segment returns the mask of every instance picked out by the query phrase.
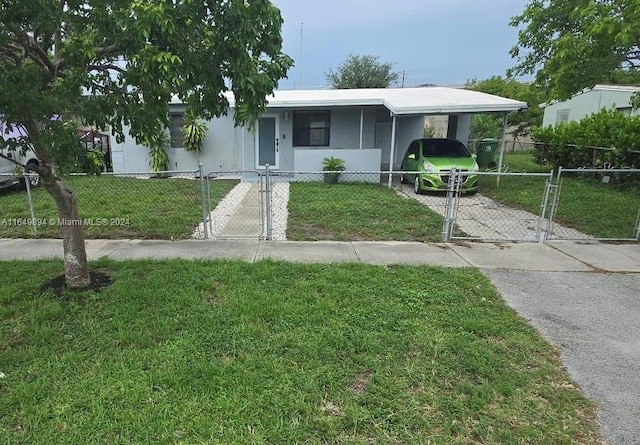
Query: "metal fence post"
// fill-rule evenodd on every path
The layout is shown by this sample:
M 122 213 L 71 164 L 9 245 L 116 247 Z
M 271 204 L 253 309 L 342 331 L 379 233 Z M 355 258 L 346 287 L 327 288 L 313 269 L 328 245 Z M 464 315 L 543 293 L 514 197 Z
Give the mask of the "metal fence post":
M 639 208 L 638 216 L 636 222 L 636 229 L 635 238 L 637 242 L 640 242 L 640 210 Z
M 445 207 L 445 215 L 443 231 L 443 241 L 447 242 L 451 240 L 453 229 L 455 223 L 456 191 L 457 173 L 454 167 L 450 172 Z
M 555 194 L 551 203 L 551 208 L 550 208 L 547 226 L 545 238 L 547 240 L 552 236 L 554 227 L 556 214 L 561 192 L 562 178 L 562 167 L 559 167 L 555 186 L 553 188 Z
M 209 239 L 208 221 L 209 215 L 207 211 L 207 205 L 206 192 L 207 190 L 205 177 L 204 173 L 203 164 L 199 162 L 198 167 L 198 171 L 200 176 L 201 190 L 202 219 L 204 235 L 204 239 Z
M 30 213 L 32 230 L 35 237 L 37 234 L 37 225 L 36 220 L 31 191 L 30 175 L 32 174 L 27 171 L 26 170 L 23 174 L 25 182 L 25 187 L 27 192 L 28 202 Z
M 554 172 L 551 170 L 550 176 L 547 180 L 545 186 L 545 191 L 543 196 L 543 200 L 541 204 L 541 208 L 539 216 L 538 225 L 536 235 L 537 241 L 540 243 L 545 243 L 548 237 L 548 233 L 543 229 L 543 223 L 547 216 L 547 212 L 549 204 L 549 198 L 551 191 L 556 186 L 552 183 L 553 179 Z
M 268 240 L 272 239 L 272 208 L 271 191 L 272 187 L 271 180 L 269 164 L 265 164 L 265 205 L 266 227 L 266 239 Z

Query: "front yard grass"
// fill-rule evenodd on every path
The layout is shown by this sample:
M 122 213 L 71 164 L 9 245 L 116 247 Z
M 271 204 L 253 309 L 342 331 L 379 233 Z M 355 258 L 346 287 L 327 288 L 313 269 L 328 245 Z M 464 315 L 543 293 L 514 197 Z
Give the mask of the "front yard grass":
M 308 182 L 292 182 L 290 186 L 289 213 L 287 239 L 297 241 L 307 240 L 368 241 L 405 241 L 442 242 L 443 218 L 417 201 L 400 196 L 393 190 L 379 184 L 363 183 L 343 183 L 332 185 Z
M 96 262 L 92 268 L 110 273 L 116 282 L 99 294 L 89 292 L 56 296 L 38 290 L 40 283 L 62 272 L 60 261 L 4 262 L 0 291 L 0 439 L 1 443 L 58 444 L 97 443 L 212 444 L 373 444 L 467 444 L 471 443 L 596 444 L 599 438 L 593 403 L 584 398 L 561 366 L 556 351 L 502 301 L 488 280 L 477 270 L 395 266 L 339 265 L 301 265 L 272 262 Z
M 633 238 L 635 226 L 640 211 L 640 175 L 635 183 L 625 186 L 618 184 L 605 184 L 593 178 L 593 174 L 584 174 L 580 176 L 566 174 L 563 179 L 556 220 L 561 225 L 573 228 L 588 235 L 600 238 Z M 502 177 L 500 187 L 496 186 L 495 177 L 484 177 L 480 187 L 480 193 L 490 198 L 528 211 L 537 215 L 540 214 L 544 187 L 544 178 L 510 177 Z M 505 162 L 511 171 L 543 172 L 548 173 L 552 167 L 535 165 L 531 153 L 506 154 Z
M 110 176 L 65 177 L 65 182 L 77 193 L 80 215 L 83 220 L 90 220 L 90 224 L 85 227 L 85 237 L 90 238 L 98 238 L 179 239 L 190 238 L 194 230 L 202 220 L 200 181 L 189 179 L 161 178 L 144 179 Z M 34 237 L 31 227 L 17 223 L 31 218 L 29 211 L 26 191 L 9 191 L 0 194 L 0 237 Z M 34 210 L 37 222 L 37 237 L 46 238 L 56 238 L 60 236 L 60 228 L 57 223 L 58 217 L 54 202 L 44 189 L 38 188 L 33 191 Z M 238 181 L 229 180 L 211 181 L 212 207 L 236 185 Z

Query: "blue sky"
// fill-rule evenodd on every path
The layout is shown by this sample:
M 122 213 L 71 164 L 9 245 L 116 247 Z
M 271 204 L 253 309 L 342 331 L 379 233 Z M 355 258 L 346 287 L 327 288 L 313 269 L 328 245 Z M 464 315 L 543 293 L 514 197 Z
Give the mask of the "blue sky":
M 463 84 L 470 78 L 484 79 L 496 75 L 503 75 L 514 63 L 507 52 L 516 43 L 517 30 L 509 26 L 510 18 L 524 11 L 527 0 L 314 0 L 271 0 L 281 11 L 285 22 L 283 27 L 284 51 L 296 61 L 296 66 L 289 71 L 289 78 L 280 82 L 280 89 L 300 88 L 300 78 L 304 88 L 327 88 L 325 73 L 345 59 L 349 53 L 379 56 L 381 61 L 394 63 L 394 71 L 406 71 L 405 86 L 412 86 L 429 83 L 446 86 Z M 300 24 L 304 22 L 302 37 L 302 59 L 300 64 L 301 44 Z

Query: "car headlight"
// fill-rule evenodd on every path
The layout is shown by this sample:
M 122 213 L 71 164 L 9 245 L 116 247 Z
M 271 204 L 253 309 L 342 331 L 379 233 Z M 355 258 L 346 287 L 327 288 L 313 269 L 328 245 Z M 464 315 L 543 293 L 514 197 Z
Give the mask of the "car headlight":
M 471 171 L 474 172 L 479 172 L 480 168 L 479 170 L 479 166 L 476 161 L 475 163 L 474 161 L 474 164 Z
M 426 160 L 423 164 L 423 169 L 425 173 L 436 173 L 437 171 L 435 168 L 435 166 L 427 161 Z

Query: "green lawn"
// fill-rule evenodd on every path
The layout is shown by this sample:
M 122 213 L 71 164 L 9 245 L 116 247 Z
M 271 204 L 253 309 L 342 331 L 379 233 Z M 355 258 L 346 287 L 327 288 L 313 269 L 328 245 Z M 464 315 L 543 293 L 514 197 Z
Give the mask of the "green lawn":
M 93 223 L 84 228 L 87 238 L 111 238 L 174 239 L 189 238 L 198 224 L 202 221 L 201 196 L 201 183 L 197 180 L 165 178 L 143 179 L 110 176 L 71 177 L 64 179 L 77 194 L 80 214 L 83 219 L 93 219 Z M 16 226 L 13 220 L 30 219 L 26 191 L 9 191 L 0 194 L 0 237 L 34 237 L 31 227 L 23 226 Z M 37 227 L 37 237 L 50 238 L 59 237 L 59 226 L 55 223 L 58 219 L 53 199 L 40 187 L 33 191 L 34 208 L 36 219 L 42 222 Z M 211 181 L 212 207 L 234 187 L 237 181 Z M 54 225 L 50 224 L 52 218 Z
M 349 183 L 329 185 L 321 183 L 302 182 L 290 184 L 289 213 L 287 239 L 296 241 L 305 240 L 337 240 L 341 241 L 370 240 L 385 241 L 389 240 L 407 241 L 440 242 L 442 238 L 443 218 L 415 200 L 399 196 L 396 191 L 379 184 L 361 183 Z
M 640 181 L 634 185 L 622 186 L 614 184 L 605 184 L 594 178 L 592 174 L 585 174 L 580 177 L 565 175 L 563 180 L 556 222 L 562 225 L 576 229 L 589 235 L 601 238 L 630 238 L 634 236 L 634 229 L 640 209 Z M 521 208 L 537 215 L 540 211 L 544 189 L 544 178 L 530 178 L 522 177 L 502 178 L 500 188 L 496 186 L 495 178 L 483 178 L 480 193 L 498 201 Z M 549 172 L 552 167 L 535 165 L 530 154 L 526 153 L 506 154 L 505 161 L 510 171 Z
M 0 442 L 8 444 L 146 443 L 161 444 L 428 444 L 512 443 L 545 444 L 599 444 L 593 404 L 583 397 L 561 366 L 556 351 L 508 307 L 482 273 L 469 269 L 351 265 L 300 265 L 270 262 L 251 264 L 236 262 L 98 262 L 92 267 L 110 273 L 116 282 L 100 294 L 89 292 L 58 297 L 37 290 L 41 282 L 62 272 L 61 261 L 4 262 L 0 291 Z

